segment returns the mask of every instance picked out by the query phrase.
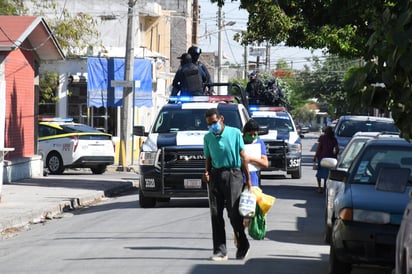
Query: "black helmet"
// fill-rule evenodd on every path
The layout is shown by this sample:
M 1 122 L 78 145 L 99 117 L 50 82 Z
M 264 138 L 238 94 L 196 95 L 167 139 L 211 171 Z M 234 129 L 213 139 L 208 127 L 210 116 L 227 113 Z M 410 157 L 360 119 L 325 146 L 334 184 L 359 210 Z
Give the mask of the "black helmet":
M 202 51 L 201 50 L 200 48 L 195 46 L 191 46 L 188 50 L 188 52 L 192 57 L 192 59 L 193 63 L 197 63 L 198 60 Z
M 188 50 L 188 52 L 191 56 L 192 54 L 192 58 L 195 55 L 200 55 L 202 53 L 201 48 L 195 46 L 191 46 Z

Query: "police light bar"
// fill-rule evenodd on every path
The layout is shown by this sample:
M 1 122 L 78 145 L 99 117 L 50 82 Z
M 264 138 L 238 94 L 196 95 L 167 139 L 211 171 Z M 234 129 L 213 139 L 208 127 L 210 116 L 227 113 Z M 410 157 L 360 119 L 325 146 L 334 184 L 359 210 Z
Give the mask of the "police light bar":
M 176 102 L 176 103 L 181 102 L 179 103 L 188 102 L 234 102 L 235 100 L 235 96 L 223 95 L 213 95 L 211 96 L 171 96 L 169 97 L 169 101 Z
M 38 121 L 45 122 L 73 122 L 73 118 L 69 118 L 53 117 L 40 117 L 39 116 Z
M 285 112 L 286 110 L 286 108 L 284 107 L 278 107 L 268 106 L 264 106 L 252 105 L 254 106 L 250 106 L 249 109 L 251 111 L 264 111 L 281 112 Z

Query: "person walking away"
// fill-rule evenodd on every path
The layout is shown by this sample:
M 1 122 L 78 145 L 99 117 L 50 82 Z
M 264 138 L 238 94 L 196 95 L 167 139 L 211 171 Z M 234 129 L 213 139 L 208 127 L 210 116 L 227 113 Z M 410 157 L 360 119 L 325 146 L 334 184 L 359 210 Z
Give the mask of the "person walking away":
M 262 81 L 257 77 L 257 73 L 253 71 L 249 75 L 249 82 L 247 83 L 246 90 L 246 95 L 248 96 L 249 100 L 249 104 L 253 104 L 258 103 L 261 98 L 262 95 L 265 90 L 265 87 Z
M 322 193 L 325 188 L 326 182 L 329 172 L 329 168 L 324 167 L 320 166 L 320 162 L 323 158 L 327 157 L 331 157 L 336 158 L 339 152 L 339 148 L 338 143 L 331 126 L 327 126 L 324 133 L 319 137 L 317 149 L 313 160 L 317 165 L 317 170 L 316 175 L 318 187 L 316 192 Z M 321 182 L 323 178 L 323 188 L 322 190 Z
M 203 87 L 207 88 L 206 89 L 206 93 L 210 95 L 212 94 L 212 88 L 210 85 L 214 82 L 212 82 L 210 74 L 207 69 L 206 65 L 199 61 L 200 55 L 202 53 L 201 48 L 200 48 L 196 46 L 192 46 L 188 49 L 188 53 L 192 56 L 192 62 L 196 65 L 197 65 L 200 71 L 203 83 Z
M 190 54 L 184 53 L 177 59 L 181 59 L 181 65 L 176 73 L 172 83 L 172 91 L 171 96 L 177 96 L 180 91 L 180 96 L 199 96 L 203 95 L 203 81 L 198 66 L 192 63 L 192 59 Z
M 205 166 L 206 170 L 203 176 L 203 180 L 208 184 L 209 205 L 211 214 L 212 231 L 213 239 L 213 255 L 209 258 L 215 261 L 228 259 L 227 252 L 225 226 L 223 211 L 226 208 L 231 225 L 238 243 L 236 255 L 236 259 L 243 259 L 247 256 L 250 245 L 244 230 L 243 219 L 239 212 L 239 208 L 240 196 L 243 189 L 243 177 L 242 170 L 245 175 L 248 188 L 251 189 L 251 182 L 248 167 L 248 160 L 244 148 L 244 143 L 240 129 L 224 125 L 224 118 L 215 107 L 206 111 L 205 116 L 209 131 L 204 137 L 204 153 L 206 160 Z

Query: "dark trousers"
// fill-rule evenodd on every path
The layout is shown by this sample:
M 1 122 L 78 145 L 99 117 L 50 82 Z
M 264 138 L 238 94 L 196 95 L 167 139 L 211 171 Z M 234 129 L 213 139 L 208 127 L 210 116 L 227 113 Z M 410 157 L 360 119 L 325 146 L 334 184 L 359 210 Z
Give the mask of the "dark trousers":
M 225 224 L 223 214 L 224 208 L 226 208 L 232 227 L 238 242 L 238 248 L 243 248 L 250 245 L 249 244 L 243 224 L 243 218 L 239 212 L 239 206 L 240 196 L 243 189 L 243 176 L 240 169 L 212 169 L 211 171 L 209 185 L 209 205 L 211 213 L 211 217 L 213 238 L 213 254 L 220 253 L 227 255 L 226 241 Z

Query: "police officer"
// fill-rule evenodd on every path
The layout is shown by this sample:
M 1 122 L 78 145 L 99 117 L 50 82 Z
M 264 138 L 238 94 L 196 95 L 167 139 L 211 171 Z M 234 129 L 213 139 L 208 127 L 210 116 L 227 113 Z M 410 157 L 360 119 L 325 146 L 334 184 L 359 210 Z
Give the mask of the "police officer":
M 191 56 L 192 58 L 192 62 L 198 66 L 202 77 L 204 86 L 208 88 L 209 92 L 210 95 L 211 91 L 211 87 L 207 85 L 209 85 L 212 84 L 211 77 L 206 66 L 201 62 L 199 60 L 200 55 L 202 51 L 201 52 L 201 48 L 195 46 L 191 46 L 188 50 L 188 52 Z
M 198 96 L 204 94 L 203 89 L 203 80 L 198 66 L 192 62 L 192 58 L 190 54 L 184 53 L 177 59 L 181 59 L 181 65 L 175 75 L 172 85 L 173 86 L 171 96 L 175 96 L 179 94 L 181 96 Z
M 263 82 L 259 79 L 257 77 L 257 73 L 253 71 L 249 75 L 249 81 L 247 84 L 246 89 L 246 93 L 249 99 L 249 101 L 255 101 L 261 99 L 262 95 L 265 90 L 265 88 Z

